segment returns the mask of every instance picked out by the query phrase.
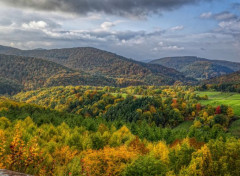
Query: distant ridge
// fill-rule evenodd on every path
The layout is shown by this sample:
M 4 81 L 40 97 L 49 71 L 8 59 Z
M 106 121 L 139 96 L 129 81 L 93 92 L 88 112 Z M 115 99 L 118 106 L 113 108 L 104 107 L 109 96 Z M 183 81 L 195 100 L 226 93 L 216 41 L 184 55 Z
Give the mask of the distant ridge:
M 186 78 L 183 74 L 179 72 L 174 69 L 159 65 L 155 65 L 136 61 L 131 59 L 126 58 L 113 53 L 89 47 L 67 48 L 62 49 L 40 50 L 21 50 L 12 48 L 8 48 L 3 46 L 0 53 L 4 54 L 8 54 L 20 56 L 40 58 L 60 64 L 68 68 L 78 72 L 83 72 L 87 73 L 91 75 L 96 75 L 116 80 L 116 85 L 126 86 L 133 85 L 172 85 L 176 82 L 191 83 L 196 81 L 194 79 Z
M 238 71 L 230 74 L 217 77 L 207 80 L 203 81 L 204 83 L 211 84 L 240 84 L 240 71 Z
M 236 71 L 240 70 L 240 63 L 233 62 L 220 60 L 211 60 L 194 56 L 184 56 L 180 57 L 167 57 L 151 61 L 150 63 L 153 64 L 158 64 L 171 68 L 175 69 L 182 73 L 186 76 L 195 78 L 199 80 L 209 79 L 215 77 L 232 73 Z

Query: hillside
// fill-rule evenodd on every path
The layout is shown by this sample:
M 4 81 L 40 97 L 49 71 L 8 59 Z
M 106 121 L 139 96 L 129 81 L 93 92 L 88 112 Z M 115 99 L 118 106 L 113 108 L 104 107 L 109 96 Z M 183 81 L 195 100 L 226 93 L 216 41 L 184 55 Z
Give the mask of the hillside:
M 16 48 L 5 46 L 0 45 L 0 53 L 4 54 L 8 54 L 20 52 L 22 50 L 20 50 Z
M 59 85 L 70 85 L 87 84 L 101 85 L 99 84 L 113 85 L 115 80 L 108 79 L 101 77 L 94 77 L 85 73 L 75 71 L 59 64 L 49 61 L 41 59 L 29 57 L 16 56 L 10 55 L 0 55 L 0 84 L 3 86 L 0 86 L 1 90 L 0 91 L 2 93 L 11 93 L 11 90 L 5 90 L 6 86 L 15 87 L 19 87 L 10 89 L 17 89 L 17 92 L 21 86 L 25 89 L 35 89 L 41 87 L 45 87 Z
M 139 85 L 143 84 L 154 85 L 160 85 L 173 84 L 177 81 L 186 82 L 194 80 L 190 79 L 186 79 L 182 74 L 175 70 L 159 65 L 155 65 L 139 62 L 105 51 L 94 48 L 86 47 L 80 48 L 55 49 L 51 50 L 6 50 L 0 50 L 0 53 L 3 53 L 17 55 L 32 57 L 43 58 L 57 63 L 65 66 L 71 69 L 83 71 L 92 74 L 96 75 L 100 75 L 113 78 L 117 78 L 117 84 L 130 85 Z
M 155 60 L 154 60 L 149 63 L 154 64 L 158 64 L 171 68 L 175 69 L 182 73 L 187 77 L 192 77 L 200 80 L 207 79 L 235 72 L 236 71 L 240 70 L 240 63 L 230 62 L 231 61 L 214 60 L 210 60 L 202 58 L 200 58 L 192 56 L 185 56 L 183 57 L 168 57 Z
M 240 84 L 240 71 L 238 71 L 227 75 L 225 75 L 218 77 L 214 78 L 204 81 L 205 83 L 212 84 Z
M 11 80 L 6 78 L 0 77 L 0 94 L 11 94 L 19 92 L 23 89 L 23 86 L 15 81 Z
M 207 61 L 198 61 L 184 67 L 181 71 L 183 74 L 189 77 L 191 77 L 203 80 L 206 79 L 216 77 L 222 75 L 228 74 L 233 72 L 233 70 L 227 67 L 219 65 L 214 64 Z

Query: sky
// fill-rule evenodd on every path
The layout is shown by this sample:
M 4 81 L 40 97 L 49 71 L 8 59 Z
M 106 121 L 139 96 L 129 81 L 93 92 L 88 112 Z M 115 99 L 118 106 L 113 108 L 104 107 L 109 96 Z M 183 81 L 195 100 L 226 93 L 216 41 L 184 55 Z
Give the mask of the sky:
M 142 61 L 156 59 L 173 56 L 195 56 L 212 59 L 235 61 L 240 62 L 240 0 L 0 0 L 0 45 L 10 46 L 22 49 L 30 49 L 43 48 L 47 49 L 60 48 L 83 47 L 93 47 L 109 51 L 133 59 Z

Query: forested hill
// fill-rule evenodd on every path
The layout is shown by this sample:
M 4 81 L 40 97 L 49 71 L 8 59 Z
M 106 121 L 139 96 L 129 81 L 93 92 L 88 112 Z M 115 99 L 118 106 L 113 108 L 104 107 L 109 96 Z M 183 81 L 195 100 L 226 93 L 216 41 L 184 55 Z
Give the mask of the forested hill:
M 59 85 L 77 85 L 82 84 L 93 85 L 91 84 L 98 85 L 103 84 L 110 85 L 114 85 L 114 80 L 109 79 L 101 77 L 101 79 L 82 72 L 78 72 L 66 67 L 56 63 L 49 61 L 41 59 L 29 57 L 16 56 L 10 55 L 0 55 L 0 85 L 1 93 L 9 93 L 21 90 L 21 88 L 30 89 L 35 89 L 41 87 L 45 87 Z M 7 85 L 10 89 L 5 89 Z
M 193 56 L 184 56 L 182 57 L 168 57 L 155 60 L 151 61 L 150 63 L 154 64 L 158 64 L 171 68 L 175 69 L 179 71 L 188 77 L 191 77 L 202 80 L 204 79 L 208 79 L 219 76 L 235 72 L 236 71 L 240 70 L 240 63 L 233 62 L 220 60 L 211 60 L 197 57 Z
M 22 51 L 16 48 L 5 46 L 0 45 L 0 53 L 4 54 L 8 54 L 20 52 Z
M 204 81 L 205 83 L 212 84 L 240 84 L 240 71 L 239 71 L 226 75 L 214 78 Z
M 173 84 L 177 81 L 185 82 L 194 81 L 191 79 L 186 79 L 184 75 L 173 69 L 165 67 L 166 66 L 148 64 L 136 61 L 105 51 L 94 48 L 86 47 L 80 48 L 55 49 L 51 50 L 12 50 L 0 50 L 0 53 L 11 54 L 23 56 L 43 58 L 60 64 L 72 69 L 79 71 L 79 70 L 87 72 L 91 74 L 99 75 L 116 78 L 117 84 L 124 85 L 137 85 L 141 84 L 156 85 L 160 85 Z
M 16 81 L 6 78 L 0 77 L 0 94 L 10 94 L 14 93 L 19 92 L 23 89 L 23 85 Z

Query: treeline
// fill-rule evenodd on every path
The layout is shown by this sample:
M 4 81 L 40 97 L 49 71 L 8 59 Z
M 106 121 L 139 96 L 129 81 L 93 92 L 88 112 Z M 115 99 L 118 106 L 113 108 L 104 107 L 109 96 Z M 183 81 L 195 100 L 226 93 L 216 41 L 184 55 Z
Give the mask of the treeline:
M 224 83 L 222 84 L 204 84 L 196 89 L 199 90 L 204 91 L 208 90 L 212 90 L 224 92 L 235 92 L 240 93 L 240 84 L 234 83 Z

